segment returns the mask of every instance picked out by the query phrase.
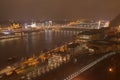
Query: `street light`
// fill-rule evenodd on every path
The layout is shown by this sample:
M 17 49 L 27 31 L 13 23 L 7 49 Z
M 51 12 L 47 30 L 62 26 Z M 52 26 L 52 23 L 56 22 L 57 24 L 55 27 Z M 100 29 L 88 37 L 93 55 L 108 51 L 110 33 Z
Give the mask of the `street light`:
M 109 68 L 108 70 L 109 72 L 113 72 L 113 68 Z

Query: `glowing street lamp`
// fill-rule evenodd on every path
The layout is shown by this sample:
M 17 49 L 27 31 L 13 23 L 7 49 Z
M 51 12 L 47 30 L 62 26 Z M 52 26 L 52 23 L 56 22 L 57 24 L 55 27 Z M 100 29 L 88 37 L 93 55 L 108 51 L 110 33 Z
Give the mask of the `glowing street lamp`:
M 111 68 L 108 69 L 109 72 L 113 72 L 113 69 Z

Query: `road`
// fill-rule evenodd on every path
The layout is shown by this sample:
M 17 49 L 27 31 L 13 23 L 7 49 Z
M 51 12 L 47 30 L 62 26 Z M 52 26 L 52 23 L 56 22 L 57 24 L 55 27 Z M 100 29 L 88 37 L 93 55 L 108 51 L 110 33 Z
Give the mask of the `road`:
M 109 53 L 103 56 L 92 62 L 85 66 L 81 69 L 74 73 L 65 78 L 64 80 L 72 80 L 73 79 L 85 71 L 89 69 L 101 61 L 107 58 L 107 57 L 117 54 L 114 52 L 110 52 L 112 53 Z
M 86 54 L 80 54 L 80 55 L 76 57 L 68 63 L 66 64 L 64 64 L 58 68 L 47 73 L 37 77 L 38 78 L 33 79 L 36 80 L 64 80 L 65 78 L 73 73 L 74 73 L 79 70 L 83 68 L 85 66 L 89 64 L 99 58 L 105 54 L 96 54 L 92 55 Z M 75 59 L 77 59 L 77 62 L 75 62 Z
M 120 63 L 119 58 L 120 60 L 120 54 L 118 53 L 114 55 L 113 55 L 110 57 L 102 61 L 94 66 L 88 70 L 79 75 L 73 79 L 71 80 L 120 80 Z

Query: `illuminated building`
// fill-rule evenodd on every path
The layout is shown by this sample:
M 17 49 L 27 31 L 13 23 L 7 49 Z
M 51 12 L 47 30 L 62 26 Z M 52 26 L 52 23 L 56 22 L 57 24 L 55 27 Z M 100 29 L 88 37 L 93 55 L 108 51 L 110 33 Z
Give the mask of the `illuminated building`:
M 85 29 L 99 29 L 103 27 L 108 27 L 109 25 L 109 21 L 101 20 L 97 21 L 93 21 L 89 20 L 91 21 L 87 20 L 89 21 L 81 21 L 71 22 L 67 25 L 72 26 L 74 26 Z

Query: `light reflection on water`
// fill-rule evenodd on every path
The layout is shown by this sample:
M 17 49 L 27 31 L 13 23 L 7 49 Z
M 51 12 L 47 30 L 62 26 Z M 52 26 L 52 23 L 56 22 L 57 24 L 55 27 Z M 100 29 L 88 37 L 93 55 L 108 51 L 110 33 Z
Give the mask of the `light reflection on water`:
M 0 45 L 4 45 L 3 46 L 7 44 L 5 43 L 9 43 L 11 41 L 19 39 L 20 38 L 11 38 L 7 39 L 1 39 L 0 41 Z
M 10 57 L 16 56 L 17 58 L 18 59 L 14 61 L 20 60 L 23 57 L 27 57 L 32 55 L 35 54 L 37 55 L 38 54 L 42 51 L 40 50 L 46 50 L 54 48 L 56 46 L 58 46 L 65 43 L 66 42 L 72 39 L 73 35 L 79 33 L 75 31 L 64 31 L 60 30 L 58 31 L 47 30 L 43 31 L 35 33 L 26 34 L 26 36 L 25 37 L 21 37 L 8 39 L 0 40 L 0 65 L 6 65 L 8 61 L 6 60 Z

